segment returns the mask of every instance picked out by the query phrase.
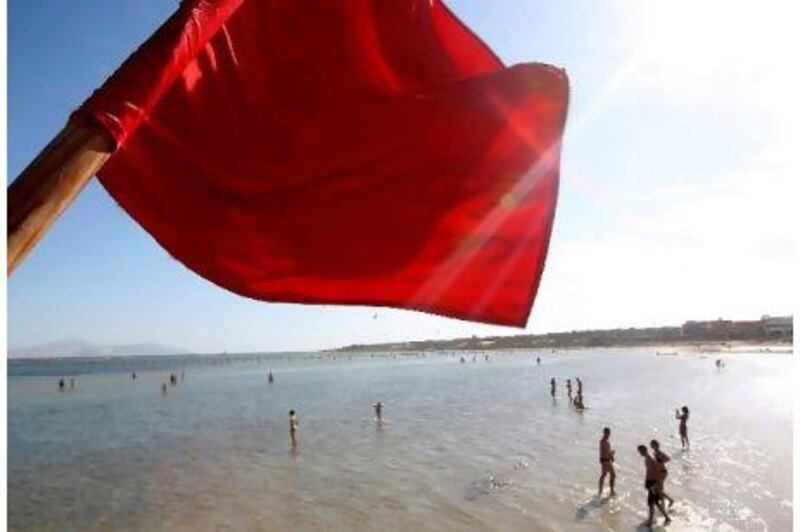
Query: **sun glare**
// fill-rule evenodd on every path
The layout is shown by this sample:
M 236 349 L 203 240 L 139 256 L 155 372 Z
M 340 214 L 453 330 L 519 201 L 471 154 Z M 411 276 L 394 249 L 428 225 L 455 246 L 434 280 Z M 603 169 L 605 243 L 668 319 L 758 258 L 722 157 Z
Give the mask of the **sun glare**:
M 793 74 L 792 41 L 796 32 L 791 26 L 797 11 L 795 3 L 772 0 L 762 2 L 713 0 L 672 0 L 660 2 L 645 2 L 638 4 L 636 13 L 632 18 L 634 53 L 642 57 L 643 66 L 642 77 L 649 84 L 668 87 L 673 92 L 706 97 L 710 93 L 732 93 L 752 99 L 755 105 L 769 103 L 761 100 L 774 100 L 774 90 L 781 90 L 788 76 Z

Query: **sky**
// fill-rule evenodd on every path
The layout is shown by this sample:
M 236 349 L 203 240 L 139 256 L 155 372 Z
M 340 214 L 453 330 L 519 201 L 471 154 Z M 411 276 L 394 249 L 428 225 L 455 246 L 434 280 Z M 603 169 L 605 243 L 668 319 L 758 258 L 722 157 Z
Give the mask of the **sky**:
M 155 342 L 200 352 L 309 350 L 363 343 L 576 330 L 580 329 L 679 324 L 688 319 L 747 319 L 792 313 L 797 300 L 795 245 L 798 165 L 791 149 L 800 115 L 795 97 L 800 91 L 792 50 L 798 49 L 797 8 L 789 1 L 688 0 L 587 2 L 583 0 L 452 0 L 447 3 L 508 64 L 530 61 L 551 63 L 567 69 L 571 84 L 570 110 L 562 156 L 561 187 L 550 251 L 536 302 L 526 330 L 484 325 L 407 311 L 355 307 L 290 305 L 258 302 L 229 293 L 194 274 L 170 256 L 93 181 L 8 281 L 8 346 L 15 349 L 74 337 L 106 344 Z M 68 116 L 177 7 L 177 0 L 8 0 L 8 176 L 13 179 L 64 125 Z

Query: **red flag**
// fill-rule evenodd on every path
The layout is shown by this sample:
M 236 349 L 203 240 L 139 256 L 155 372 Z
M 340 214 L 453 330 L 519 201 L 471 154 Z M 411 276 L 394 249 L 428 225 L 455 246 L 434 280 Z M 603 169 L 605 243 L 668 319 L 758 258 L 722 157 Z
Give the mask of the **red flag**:
M 466 319 L 520 326 L 526 324 L 544 265 L 557 197 L 559 152 L 569 89 L 564 71 L 545 64 L 523 64 L 508 68 L 438 0 L 185 0 L 177 12 L 70 118 L 74 123 L 99 122 L 116 140 L 118 149 L 98 174 L 101 182 L 120 205 L 178 260 L 210 281 L 242 295 L 270 301 L 375 305 L 407 308 Z

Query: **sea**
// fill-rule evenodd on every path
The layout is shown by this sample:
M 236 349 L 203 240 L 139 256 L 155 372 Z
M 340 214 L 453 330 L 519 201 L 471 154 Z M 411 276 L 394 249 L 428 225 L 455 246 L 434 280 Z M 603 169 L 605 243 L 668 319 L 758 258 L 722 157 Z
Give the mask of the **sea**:
M 240 355 L 28 360 L 9 360 L 8 397 L 8 526 L 10 530 L 136 530 L 415 531 L 625 531 L 641 529 L 647 513 L 643 462 L 635 447 L 656 438 L 670 458 L 666 490 L 675 499 L 669 531 L 787 531 L 792 529 L 792 355 L 759 353 L 658 355 L 651 348 L 556 351 Z M 597 497 L 598 445 L 603 427 L 610 427 L 612 447 L 616 450 L 617 498 Z M 582 379 L 586 411 L 577 412 L 566 399 L 565 379 Z M 690 450 L 681 449 L 674 409 L 688 405 Z M 288 435 L 288 411 L 294 409 L 299 419 L 299 443 L 293 449 Z M 384 422 L 376 422 L 373 406 L 379 400 L 385 405 Z M 557 378 L 556 398 L 550 396 L 550 377 Z M 168 384 L 170 372 L 177 376 L 177 385 Z M 726 364 L 718 369 L 714 361 L 721 356 Z M 66 390 L 57 389 L 63 376 Z

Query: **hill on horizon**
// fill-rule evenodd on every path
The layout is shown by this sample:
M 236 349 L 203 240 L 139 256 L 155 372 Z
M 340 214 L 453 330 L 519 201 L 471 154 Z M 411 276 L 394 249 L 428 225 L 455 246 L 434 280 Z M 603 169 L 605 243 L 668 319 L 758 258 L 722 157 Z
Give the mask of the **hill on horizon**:
M 9 359 L 20 358 L 52 358 L 85 357 L 130 356 L 149 356 L 187 354 L 191 352 L 185 349 L 153 343 L 119 344 L 99 344 L 80 339 L 66 339 L 34 346 L 20 348 L 9 348 L 8 353 Z

